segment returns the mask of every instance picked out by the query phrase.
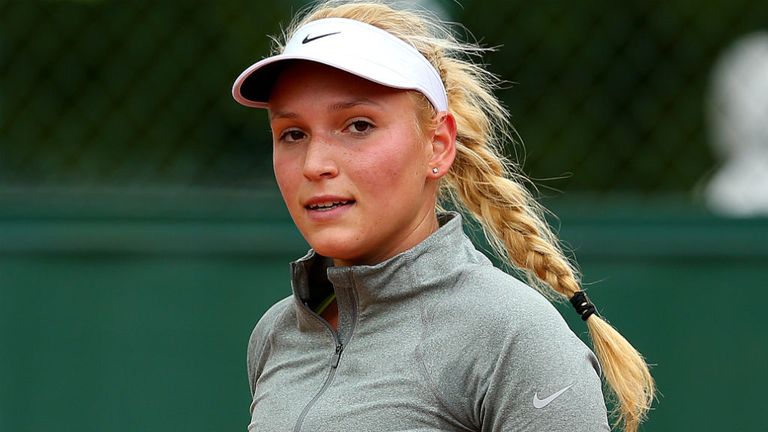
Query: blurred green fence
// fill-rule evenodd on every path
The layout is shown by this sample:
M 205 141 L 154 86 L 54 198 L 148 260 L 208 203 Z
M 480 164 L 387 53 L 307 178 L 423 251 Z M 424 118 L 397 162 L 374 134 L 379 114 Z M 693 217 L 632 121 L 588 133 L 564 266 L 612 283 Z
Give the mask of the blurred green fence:
M 0 185 L 114 185 L 159 184 L 248 187 L 271 177 L 268 153 L 269 137 L 263 114 L 234 104 L 228 94 L 233 80 L 242 69 L 268 52 L 268 34 L 275 34 L 302 3 L 230 0 L 207 2 L 81 0 L 77 1 L 1 1 L 0 13 Z M 768 26 L 768 4 L 760 0 L 633 2 L 590 0 L 575 2 L 531 2 L 468 0 L 459 4 L 444 0 L 445 11 L 485 45 L 499 50 L 485 57 L 490 69 L 511 83 L 501 94 L 526 145 L 525 170 L 547 186 L 561 190 L 620 191 L 689 191 L 716 166 L 708 142 L 705 106 L 711 70 L 717 58 L 736 38 Z

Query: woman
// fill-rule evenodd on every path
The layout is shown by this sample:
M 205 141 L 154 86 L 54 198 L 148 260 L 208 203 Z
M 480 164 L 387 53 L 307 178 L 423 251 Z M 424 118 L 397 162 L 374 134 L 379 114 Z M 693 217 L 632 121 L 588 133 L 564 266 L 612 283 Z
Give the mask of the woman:
M 313 250 L 292 264 L 292 296 L 274 305 L 257 323 L 248 346 L 249 377 L 253 396 L 251 430 L 266 431 L 588 431 L 609 430 L 600 379 L 601 371 L 618 400 L 618 420 L 629 431 L 635 431 L 653 399 L 653 383 L 642 357 L 599 316 L 580 288 L 576 274 L 541 215 L 541 210 L 497 150 L 506 138 L 507 115 L 491 91 L 493 77 L 465 57 L 479 48 L 457 43 L 442 24 L 413 12 L 397 10 L 383 4 L 330 2 L 317 6 L 293 24 L 279 53 L 252 65 L 238 77 L 233 88 L 234 98 L 243 105 L 268 109 L 273 138 L 273 160 L 276 179 L 291 216 Z M 597 357 L 572 333 L 552 305 L 541 294 L 491 265 L 463 234 L 460 214 L 437 211 L 440 200 L 448 200 L 482 225 L 491 244 L 510 264 L 530 274 L 530 283 L 550 298 L 569 298 L 590 328 Z

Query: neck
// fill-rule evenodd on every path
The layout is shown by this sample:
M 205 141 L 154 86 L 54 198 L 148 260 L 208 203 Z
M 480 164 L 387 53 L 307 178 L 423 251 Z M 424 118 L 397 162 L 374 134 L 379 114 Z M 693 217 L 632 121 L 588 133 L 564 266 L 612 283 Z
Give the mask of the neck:
M 382 251 L 376 251 L 375 255 L 369 256 L 357 257 L 353 259 L 343 259 L 333 258 L 334 267 L 340 267 L 358 265 L 376 265 L 414 247 L 439 229 L 439 225 L 436 213 L 433 209 L 426 214 L 418 219 L 414 225 L 402 233 L 402 239 L 398 242 L 396 247 Z

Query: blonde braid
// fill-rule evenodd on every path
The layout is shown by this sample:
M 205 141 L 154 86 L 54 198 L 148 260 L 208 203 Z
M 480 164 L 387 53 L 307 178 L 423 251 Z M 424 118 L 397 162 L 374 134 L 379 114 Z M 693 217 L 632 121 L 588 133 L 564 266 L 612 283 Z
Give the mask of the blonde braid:
M 487 78 L 487 74 L 477 75 L 482 79 L 472 79 L 473 68 L 456 59 L 446 58 L 441 66 L 445 73 L 443 77 L 449 91 L 449 105 L 456 118 L 458 129 L 456 159 L 447 177 L 445 192 L 454 205 L 467 210 L 481 225 L 491 246 L 499 255 L 526 272 L 530 283 L 550 299 L 571 298 L 581 289 L 578 272 L 564 254 L 555 236 L 543 216 L 545 211 L 524 186 L 525 180 L 500 154 L 494 134 L 508 139 L 512 135 L 503 129 L 507 121 L 507 113 L 499 107 L 489 88 L 478 88 L 465 84 L 470 81 L 479 82 Z M 617 400 L 616 424 L 623 424 L 626 431 L 636 431 L 651 406 L 655 390 L 655 385 L 645 361 L 626 339 L 605 321 L 596 315 L 587 317 L 587 324 L 596 354 L 603 368 L 604 376 Z
M 382 2 L 351 2 L 332 0 L 316 6 L 291 25 L 284 36 L 285 40 L 301 25 L 314 20 L 331 17 L 355 19 L 384 29 L 414 46 L 433 64 L 440 74 L 448 92 L 449 108 L 457 122 L 457 156 L 441 187 L 441 195 L 480 223 L 491 247 L 504 259 L 526 273 L 531 284 L 549 298 L 554 300 L 571 299 L 580 289 L 579 275 L 567 257 L 543 216 L 545 211 L 525 187 L 527 181 L 511 162 L 501 156 L 502 142 L 513 142 L 507 113 L 493 94 L 496 84 L 495 77 L 466 57 L 485 51 L 477 46 L 458 42 L 448 28 L 433 17 L 411 11 L 393 9 Z M 605 378 L 617 399 L 617 424 L 623 424 L 625 431 L 635 432 L 650 408 L 655 392 L 655 386 L 644 359 L 612 326 L 595 314 L 586 320 L 596 354 L 602 366 Z M 425 124 L 434 117 L 435 112 L 425 98 L 421 98 L 420 112 Z
M 492 86 L 487 85 L 488 75 L 481 67 L 447 56 L 442 60 L 443 78 L 449 93 L 449 106 L 457 121 L 457 157 L 447 177 L 445 192 L 454 205 L 467 210 L 481 225 L 491 246 L 503 258 L 529 274 L 529 282 L 550 299 L 572 298 L 581 289 L 577 271 L 564 254 L 557 239 L 543 216 L 545 211 L 524 186 L 526 179 L 499 153 L 500 140 L 510 140 L 511 134 L 504 129 L 508 122 L 508 116 L 491 93 Z M 618 401 L 617 424 L 623 424 L 626 431 L 636 431 L 650 407 L 655 393 L 655 385 L 644 359 L 612 326 L 596 315 L 587 317 L 587 324 L 596 354 L 603 368 L 605 378 Z
M 550 299 L 572 298 L 581 288 L 577 271 L 564 254 L 558 240 L 543 217 L 545 211 L 524 186 L 526 181 L 513 164 L 502 157 L 499 151 L 502 140 L 510 140 L 512 134 L 506 130 L 508 115 L 492 94 L 488 74 L 478 66 L 446 55 L 441 62 L 442 76 L 449 93 L 449 106 L 457 121 L 457 157 L 447 177 L 445 192 L 454 205 L 467 210 L 481 225 L 491 246 L 502 258 L 522 269 L 529 275 L 529 282 Z M 624 426 L 625 431 L 635 432 L 651 406 L 655 392 L 655 385 L 644 359 L 612 326 L 595 314 L 586 319 L 595 352 L 601 363 L 606 380 L 617 399 L 616 423 Z

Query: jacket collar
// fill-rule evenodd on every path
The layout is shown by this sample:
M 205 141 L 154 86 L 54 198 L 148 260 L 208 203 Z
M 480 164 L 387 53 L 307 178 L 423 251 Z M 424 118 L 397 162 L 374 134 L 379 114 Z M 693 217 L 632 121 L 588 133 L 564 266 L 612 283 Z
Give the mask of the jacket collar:
M 461 215 L 454 212 L 438 213 L 439 229 L 414 247 L 376 265 L 367 265 L 338 267 L 328 266 L 328 260 L 311 250 L 306 256 L 292 263 L 292 286 L 295 296 L 300 302 L 317 295 L 316 291 L 323 281 L 312 277 L 313 269 L 327 268 L 327 279 L 334 286 L 340 311 L 347 307 L 363 310 L 374 303 L 394 303 L 408 299 L 429 290 L 444 287 L 447 281 L 455 280 L 457 268 L 468 262 L 488 262 L 487 258 L 475 249 L 472 243 L 463 232 Z

